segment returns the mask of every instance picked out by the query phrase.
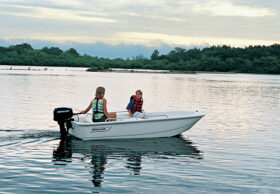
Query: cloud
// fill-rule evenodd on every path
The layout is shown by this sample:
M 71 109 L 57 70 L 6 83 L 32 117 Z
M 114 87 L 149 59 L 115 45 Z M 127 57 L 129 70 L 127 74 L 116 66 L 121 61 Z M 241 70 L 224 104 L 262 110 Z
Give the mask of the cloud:
M 87 22 L 100 22 L 107 23 L 118 22 L 115 20 L 110 18 L 102 17 L 107 15 L 103 13 L 94 12 L 94 13 L 88 11 L 72 10 L 54 8 L 38 7 L 34 6 L 12 5 L 0 4 L 0 8 L 6 8 L 4 9 L 0 9 L 0 14 L 24 17 L 28 17 L 45 19 L 66 20 L 74 21 Z M 8 7 L 9 11 L 5 11 Z
M 0 5 L 0 18 L 1 24 L 0 39 L 4 39 L 8 41 L 17 40 L 32 40 L 56 42 L 60 44 L 66 44 L 69 42 L 88 44 L 93 44 L 99 42 L 110 45 L 142 45 L 148 47 L 158 46 L 163 44 L 183 46 L 196 45 L 203 45 L 207 44 L 211 45 L 224 44 L 235 46 L 242 46 L 254 44 L 269 44 L 274 43 L 280 40 L 280 36 L 278 32 L 280 30 L 279 15 L 280 5 L 279 1 L 271 0 L 264 1 L 256 0 L 245 1 L 237 0 L 226 0 L 222 1 L 212 0 L 140 0 L 136 1 L 126 0 L 50 0 L 1 0 Z
M 179 46 L 190 46 L 199 45 L 197 46 L 206 45 L 229 45 L 237 47 L 243 47 L 251 45 L 271 45 L 277 43 L 277 40 L 268 40 L 250 39 L 234 38 L 228 37 L 222 38 L 210 37 L 186 36 L 170 35 L 159 33 L 152 33 L 130 32 L 120 32 L 110 36 L 83 36 L 61 35 L 56 35 L 40 34 L 29 36 L 7 36 L 4 40 L 11 40 L 20 39 L 32 41 L 47 41 L 56 42 L 62 44 L 68 44 L 69 42 L 85 44 L 95 44 L 101 42 L 105 44 L 114 46 L 121 45 L 142 45 L 148 47 L 161 47 L 162 45 Z
M 269 45 L 274 44 L 278 41 L 257 40 L 251 39 L 244 39 L 232 38 L 228 37 L 226 38 L 204 37 L 198 37 L 192 36 L 190 37 L 186 36 L 170 35 L 158 33 L 147 33 L 131 32 L 128 32 L 124 33 L 120 33 L 116 39 L 125 39 L 132 44 L 134 43 L 137 44 L 143 44 L 147 46 L 151 46 L 165 44 L 177 46 L 184 45 L 188 46 L 195 45 L 226 45 L 239 46 L 244 47 L 250 45 L 255 45 L 259 44 L 264 45 Z
M 273 16 L 277 14 L 272 10 L 267 8 L 259 8 L 251 6 L 239 5 L 235 5 L 231 2 L 211 1 L 203 4 L 198 4 L 194 7 L 194 11 L 198 13 L 211 14 L 209 15 L 220 16 L 235 16 L 252 17 L 256 17 Z

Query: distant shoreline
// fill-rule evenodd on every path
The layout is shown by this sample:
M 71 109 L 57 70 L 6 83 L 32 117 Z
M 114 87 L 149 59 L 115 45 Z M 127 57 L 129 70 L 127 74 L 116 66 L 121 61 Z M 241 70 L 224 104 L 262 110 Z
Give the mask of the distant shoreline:
M 89 72 L 98 72 L 111 73 L 109 72 L 116 73 L 151 73 L 170 74 L 235 74 L 235 72 L 217 72 L 197 71 L 190 71 L 170 70 L 163 70 L 143 69 L 131 69 L 113 68 L 109 68 L 106 70 L 99 70 L 91 71 L 90 68 L 84 67 L 75 67 L 55 66 L 35 66 L 15 65 L 6 65 L 0 64 L 0 66 L 4 66 L 7 68 L 0 68 L 0 70 L 11 70 L 34 71 L 52 71 L 52 68 L 64 68 L 67 72 L 67 68 L 74 69 L 80 69 L 80 71 Z
M 224 45 L 222 46 L 213 46 L 200 49 L 195 48 L 191 49 L 186 49 L 177 47 L 166 54 L 160 54 L 158 50 L 154 50 L 149 59 L 142 56 L 138 56 L 131 59 L 127 58 L 127 59 L 118 58 L 112 59 L 79 54 L 76 49 L 72 48 L 64 51 L 57 47 L 45 47 L 41 49 L 33 49 L 31 45 L 27 43 L 22 44 L 5 47 L 0 47 L 0 64 L 30 66 L 42 66 L 46 68 L 50 66 L 57 67 L 80 67 L 89 68 L 88 71 L 99 72 L 105 72 L 109 71 L 118 72 L 171 73 L 177 73 L 190 74 L 207 72 L 208 73 L 241 73 L 264 74 L 280 74 L 280 44 L 275 44 L 268 46 L 251 46 L 243 48 L 237 48 Z
M 129 69 L 113 68 L 109 68 L 109 70 L 105 71 L 91 71 L 94 72 L 110 72 L 127 73 L 153 73 L 170 74 L 198 74 L 202 73 L 213 74 L 235 74 L 235 72 L 216 72 L 198 71 L 192 71 L 168 70 L 162 70 L 144 69 Z M 89 72 L 91 72 L 90 70 Z

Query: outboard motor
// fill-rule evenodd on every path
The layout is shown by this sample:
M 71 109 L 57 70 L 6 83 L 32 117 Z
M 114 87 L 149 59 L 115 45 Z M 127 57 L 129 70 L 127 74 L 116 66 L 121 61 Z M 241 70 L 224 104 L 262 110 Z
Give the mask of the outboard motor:
M 66 137 L 67 135 L 68 130 L 66 130 L 65 124 L 67 125 L 67 129 L 71 128 L 70 127 L 69 124 L 71 124 L 70 121 L 73 115 L 73 112 L 71 108 L 63 107 L 58 107 L 60 108 L 55 108 L 53 112 L 54 116 L 54 121 L 57 121 L 59 125 L 60 129 L 61 137 L 62 138 Z

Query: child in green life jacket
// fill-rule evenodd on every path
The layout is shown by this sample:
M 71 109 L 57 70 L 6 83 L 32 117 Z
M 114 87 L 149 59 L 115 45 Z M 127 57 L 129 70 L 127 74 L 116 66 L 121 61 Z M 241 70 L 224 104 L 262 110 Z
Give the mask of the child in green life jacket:
M 104 122 L 107 120 L 105 119 L 111 118 L 110 122 L 111 121 L 116 120 L 116 112 L 109 113 L 107 110 L 107 101 L 104 97 L 105 93 L 105 88 L 103 87 L 98 87 L 96 90 L 95 98 L 91 101 L 89 105 L 85 110 L 80 113 L 85 114 L 90 110 L 91 108 L 93 113 L 92 120 L 94 122 Z M 115 119 L 111 119 L 114 118 L 115 118 Z

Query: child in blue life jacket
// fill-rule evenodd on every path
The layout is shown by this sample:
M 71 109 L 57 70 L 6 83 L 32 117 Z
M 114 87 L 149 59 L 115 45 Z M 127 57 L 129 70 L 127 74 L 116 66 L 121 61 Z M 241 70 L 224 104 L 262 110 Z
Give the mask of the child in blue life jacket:
M 143 94 L 141 90 L 137 90 L 135 95 L 132 95 L 130 99 L 130 101 L 126 108 L 131 118 L 132 117 L 141 118 L 145 118 L 145 114 L 143 112 L 142 108 L 143 104 L 143 100 L 142 95 Z

